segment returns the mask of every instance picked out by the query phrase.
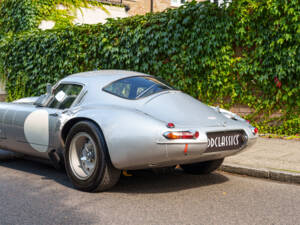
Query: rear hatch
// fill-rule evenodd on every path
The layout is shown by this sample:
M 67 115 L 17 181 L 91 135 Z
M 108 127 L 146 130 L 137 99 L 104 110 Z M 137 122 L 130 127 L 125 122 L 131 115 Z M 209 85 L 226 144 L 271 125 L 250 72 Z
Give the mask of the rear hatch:
M 204 104 L 192 97 L 179 91 L 167 91 L 158 94 L 149 99 L 146 97 L 147 101 L 142 105 L 141 105 L 139 110 L 159 120 L 163 121 L 167 123 L 172 122 L 178 127 L 200 127 L 205 126 L 214 127 L 223 126 L 224 122 L 228 121 L 228 119 L 210 107 Z

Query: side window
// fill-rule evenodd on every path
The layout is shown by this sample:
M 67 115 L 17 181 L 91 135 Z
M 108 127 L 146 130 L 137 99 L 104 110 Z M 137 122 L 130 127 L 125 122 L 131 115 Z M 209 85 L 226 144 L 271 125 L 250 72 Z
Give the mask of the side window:
M 48 105 L 49 108 L 64 109 L 70 108 L 73 103 L 81 91 L 83 87 L 81 85 L 73 84 L 60 84 L 53 92 L 53 96 L 51 100 Z
M 163 91 L 169 90 L 173 90 L 174 89 L 165 84 L 157 79 L 153 77 L 141 76 L 136 76 L 134 77 L 130 77 L 118 80 L 110 84 L 103 88 L 103 90 L 109 93 L 117 96 L 123 98 L 127 99 L 134 100 L 149 96 L 156 93 Z
M 131 84 L 127 82 L 123 82 L 121 81 L 119 82 L 113 83 L 105 89 L 108 92 L 113 93 L 118 96 L 125 98 L 129 98 L 130 91 L 131 87 Z

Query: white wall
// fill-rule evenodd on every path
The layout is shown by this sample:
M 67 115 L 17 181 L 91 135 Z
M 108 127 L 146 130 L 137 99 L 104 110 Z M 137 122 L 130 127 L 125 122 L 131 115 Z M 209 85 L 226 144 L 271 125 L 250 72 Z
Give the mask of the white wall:
M 108 11 L 106 11 L 99 7 L 90 6 L 90 8 L 81 8 L 76 10 L 76 17 L 73 22 L 75 24 L 81 25 L 82 24 L 90 24 L 105 23 L 107 20 L 107 18 L 123 18 L 129 16 L 125 10 L 125 7 L 121 7 L 104 5 L 102 6 Z M 39 26 L 40 29 L 43 30 L 51 29 L 55 26 L 55 22 L 53 21 L 49 21 L 43 20 Z M 62 10 L 67 9 L 62 5 L 58 5 L 57 8 L 58 9 Z
M 76 13 L 77 17 L 76 18 L 73 22 L 75 23 L 73 24 L 90 24 L 105 23 L 107 18 L 121 18 L 128 17 L 128 15 L 124 7 L 108 6 L 104 5 L 104 8 L 106 8 L 108 12 L 106 12 L 102 9 L 98 7 L 77 9 Z

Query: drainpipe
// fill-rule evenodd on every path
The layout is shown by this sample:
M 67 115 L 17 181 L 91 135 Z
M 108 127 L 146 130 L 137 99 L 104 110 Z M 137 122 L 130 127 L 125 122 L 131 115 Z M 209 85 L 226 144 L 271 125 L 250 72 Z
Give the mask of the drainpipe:
M 150 0 L 150 11 L 152 14 L 153 10 L 153 0 Z

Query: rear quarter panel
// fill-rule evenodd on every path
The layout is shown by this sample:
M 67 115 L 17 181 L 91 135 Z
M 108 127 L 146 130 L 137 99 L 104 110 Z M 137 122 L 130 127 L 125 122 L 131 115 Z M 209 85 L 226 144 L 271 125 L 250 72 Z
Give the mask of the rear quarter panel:
M 165 145 L 156 144 L 162 134 L 165 124 L 139 111 L 115 106 L 100 106 L 96 108 L 87 106 L 76 113 L 75 117 L 86 118 L 91 119 L 99 125 L 104 135 L 112 163 L 117 169 L 132 169 L 145 168 L 152 164 L 155 164 L 161 161 L 165 161 L 167 156 L 166 147 Z

